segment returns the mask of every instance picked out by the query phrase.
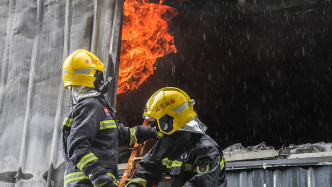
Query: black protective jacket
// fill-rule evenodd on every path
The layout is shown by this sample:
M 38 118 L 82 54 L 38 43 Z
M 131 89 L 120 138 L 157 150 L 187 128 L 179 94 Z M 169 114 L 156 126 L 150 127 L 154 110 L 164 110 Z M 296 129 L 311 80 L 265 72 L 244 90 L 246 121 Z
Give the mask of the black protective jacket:
M 63 123 L 62 131 L 63 135 L 63 155 L 66 164 L 64 181 L 65 187 L 77 186 L 81 187 L 102 186 L 106 183 L 112 186 L 118 186 L 118 170 L 117 166 L 118 162 L 118 146 L 125 146 L 132 145 L 136 142 L 140 143 L 152 137 L 151 128 L 139 126 L 132 128 L 118 126 L 111 113 L 113 109 L 107 104 L 103 96 L 99 96 L 82 99 L 68 114 Z
M 177 131 L 171 135 L 162 137 L 149 152 L 139 163 L 134 175 L 128 185 L 130 187 L 147 187 L 156 186 L 159 182 L 163 174 L 172 177 L 171 187 L 179 187 L 183 186 L 188 187 L 226 187 L 227 183 L 226 178 L 226 170 L 225 161 L 221 150 L 214 140 L 207 135 L 203 135 L 195 133 Z

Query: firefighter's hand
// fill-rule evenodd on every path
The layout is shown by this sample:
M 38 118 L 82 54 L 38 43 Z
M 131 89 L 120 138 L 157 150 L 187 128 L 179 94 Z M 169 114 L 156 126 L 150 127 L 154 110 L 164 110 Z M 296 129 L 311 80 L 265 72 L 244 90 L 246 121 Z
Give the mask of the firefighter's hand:
M 147 140 L 151 139 L 155 139 L 157 140 L 159 139 L 157 129 L 156 131 L 156 127 L 141 126 L 137 126 L 135 127 L 137 130 L 136 136 L 137 138 L 137 143 L 142 143 Z
M 107 174 L 104 175 L 98 176 L 96 179 L 92 180 L 92 184 L 95 186 L 99 185 L 97 186 L 108 187 L 117 187 L 114 185 L 113 178 Z
M 158 140 L 162 137 L 163 137 L 163 133 L 157 130 L 157 127 L 152 127 L 151 130 L 151 135 L 153 139 Z

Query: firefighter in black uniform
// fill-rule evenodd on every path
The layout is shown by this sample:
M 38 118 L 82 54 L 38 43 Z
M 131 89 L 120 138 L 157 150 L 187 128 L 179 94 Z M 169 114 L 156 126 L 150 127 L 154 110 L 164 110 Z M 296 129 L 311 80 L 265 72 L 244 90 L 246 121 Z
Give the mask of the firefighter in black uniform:
M 63 75 L 64 87 L 70 90 L 72 105 L 72 109 L 64 120 L 62 129 L 63 137 L 63 156 L 66 164 L 64 182 L 64 187 L 113 187 L 118 186 L 118 170 L 117 166 L 118 162 L 118 146 L 131 145 L 142 142 L 148 139 L 156 137 L 156 130 L 148 127 L 138 126 L 131 128 L 119 126 L 112 115 L 115 110 L 107 104 L 103 95 L 107 90 L 107 85 L 103 78 L 104 65 L 95 55 L 83 49 L 79 49 L 72 54 L 64 61 L 63 68 Z
M 127 187 L 146 187 L 157 186 L 163 174 L 171 176 L 172 180 L 171 187 L 226 187 L 227 183 L 226 178 L 226 170 L 224 157 L 222 151 L 212 138 L 205 134 L 207 128 L 197 117 L 197 115 L 193 109 L 194 100 L 190 100 L 189 96 L 183 91 L 177 88 L 171 87 L 166 87 L 159 90 L 151 96 L 146 105 L 144 112 L 143 117 L 147 119 L 156 121 L 160 130 L 159 135 L 163 135 L 154 146 L 144 157 L 139 163 L 132 179 L 128 182 Z

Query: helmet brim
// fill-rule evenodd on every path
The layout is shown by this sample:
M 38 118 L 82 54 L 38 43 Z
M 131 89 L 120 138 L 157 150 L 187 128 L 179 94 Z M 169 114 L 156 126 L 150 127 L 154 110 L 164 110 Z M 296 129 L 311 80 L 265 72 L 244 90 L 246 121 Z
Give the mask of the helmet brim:
M 143 119 L 151 120 L 156 119 L 148 116 L 146 116 L 143 112 L 143 116 L 142 114 Z

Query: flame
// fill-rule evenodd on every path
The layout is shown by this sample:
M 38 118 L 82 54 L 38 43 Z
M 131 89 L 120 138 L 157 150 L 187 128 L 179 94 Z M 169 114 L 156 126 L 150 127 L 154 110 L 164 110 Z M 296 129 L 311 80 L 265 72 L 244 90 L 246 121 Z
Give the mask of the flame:
M 174 37 L 168 33 L 168 21 L 177 14 L 177 9 L 166 6 L 161 4 L 162 2 L 158 4 L 150 4 L 148 0 L 126 0 L 124 3 L 121 50 L 118 83 L 117 94 L 122 93 L 128 90 L 136 89 L 141 84 L 152 74 L 155 69 L 154 64 L 156 59 L 164 56 L 172 52 L 176 53 L 177 51 L 174 45 Z

